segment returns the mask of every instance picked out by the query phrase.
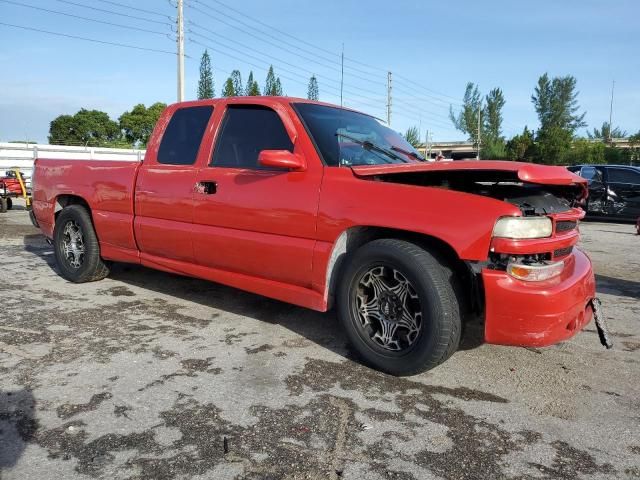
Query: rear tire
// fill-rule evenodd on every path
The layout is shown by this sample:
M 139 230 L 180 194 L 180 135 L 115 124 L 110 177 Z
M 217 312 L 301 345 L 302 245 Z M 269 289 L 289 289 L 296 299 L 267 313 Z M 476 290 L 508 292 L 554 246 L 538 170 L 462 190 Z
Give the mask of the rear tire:
M 109 273 L 109 269 L 100 257 L 100 247 L 89 212 L 82 205 L 71 205 L 64 208 L 59 214 L 56 220 L 53 237 L 54 249 L 57 264 L 61 274 L 65 279 L 77 283 L 82 283 L 100 280 L 106 277 Z
M 9 197 L 6 198 L 7 204 L 7 210 L 11 210 L 13 206 L 13 203 L 11 198 Z
M 7 203 L 8 198 L 2 197 L 4 198 L 0 198 L 0 213 L 5 213 L 8 209 L 8 201 Z
M 355 252 L 349 260 L 339 281 L 337 296 L 337 313 L 351 344 L 367 364 L 382 371 L 399 376 L 415 374 L 435 367 L 443 362 L 457 350 L 460 341 L 461 329 L 460 307 L 454 290 L 455 280 L 451 268 L 444 262 L 439 260 L 431 253 L 412 243 L 395 239 L 379 239 L 366 244 Z

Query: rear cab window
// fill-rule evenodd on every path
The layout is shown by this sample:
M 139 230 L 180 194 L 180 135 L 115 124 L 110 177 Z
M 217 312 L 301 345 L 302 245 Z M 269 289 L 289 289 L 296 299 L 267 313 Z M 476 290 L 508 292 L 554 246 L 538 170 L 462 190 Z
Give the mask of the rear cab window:
M 294 146 L 278 113 L 268 107 L 257 105 L 229 105 L 222 121 L 221 129 L 217 139 L 212 158 L 211 167 L 221 167 L 251 169 L 267 169 L 258 164 L 258 155 L 263 150 L 286 150 L 292 152 Z
M 161 164 L 174 165 L 192 165 L 195 163 L 202 139 L 213 110 L 213 106 L 206 105 L 181 108 L 175 111 L 163 135 L 158 152 L 157 158 L 157 162 Z

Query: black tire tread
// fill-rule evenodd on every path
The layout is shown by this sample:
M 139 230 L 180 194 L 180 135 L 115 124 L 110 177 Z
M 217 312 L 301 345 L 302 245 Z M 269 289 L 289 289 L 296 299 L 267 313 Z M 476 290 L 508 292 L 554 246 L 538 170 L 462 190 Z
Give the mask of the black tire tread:
M 391 238 L 374 240 L 364 245 L 354 253 L 350 261 L 358 263 L 359 254 L 365 248 L 369 250 L 375 248 L 397 251 L 411 258 L 421 274 L 428 276 L 441 302 L 440 316 L 446 315 L 451 316 L 438 323 L 439 329 L 434 332 L 438 340 L 433 349 L 433 353 L 428 361 L 411 369 L 404 367 L 401 373 L 389 371 L 389 373 L 404 375 L 413 375 L 438 366 L 450 357 L 458 348 L 461 335 L 461 319 L 460 306 L 454 288 L 453 270 L 444 259 L 440 258 L 437 254 L 414 243 L 403 240 Z
M 85 247 L 85 264 L 89 266 L 76 275 L 70 275 L 62 268 L 60 268 L 63 277 L 75 283 L 83 283 L 101 280 L 108 276 L 109 272 L 109 268 L 101 258 L 99 243 L 93 224 L 91 216 L 85 207 L 75 204 L 66 207 L 61 211 L 56 220 L 54 231 L 54 249 L 58 265 L 61 265 L 62 260 L 58 258 L 58 244 L 59 231 L 67 220 L 74 219 L 80 222 L 83 232 Z
M 3 197 L 1 198 L 0 199 L 0 213 L 4 213 L 7 212 L 8 206 L 7 198 Z

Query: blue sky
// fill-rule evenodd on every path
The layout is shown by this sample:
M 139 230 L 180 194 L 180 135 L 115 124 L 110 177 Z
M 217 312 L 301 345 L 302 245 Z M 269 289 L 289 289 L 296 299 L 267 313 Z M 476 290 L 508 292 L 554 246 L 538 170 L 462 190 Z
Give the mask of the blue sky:
M 540 0 L 533 2 L 506 0 L 395 1 L 364 0 L 263 0 L 186 0 L 185 15 L 187 23 L 186 99 L 196 97 L 199 59 L 206 45 L 210 46 L 217 95 L 230 71 L 239 68 L 245 81 L 250 69 L 262 88 L 268 67 L 272 62 L 287 95 L 306 96 L 307 79 L 313 72 L 318 76 L 321 100 L 339 103 L 340 51 L 344 42 L 345 57 L 344 98 L 345 104 L 385 118 L 386 70 L 393 72 L 393 128 L 404 132 L 412 124 L 431 131 L 434 140 L 462 140 L 465 136 L 453 129 L 447 117 L 450 102 L 460 102 L 467 80 L 477 83 L 484 94 L 494 87 L 502 88 L 506 97 L 504 135 L 511 136 L 527 125 L 534 129 L 538 123 L 530 98 L 538 77 L 546 71 L 551 75 L 573 75 L 578 79 L 579 100 L 590 128 L 608 119 L 611 83 L 616 80 L 613 123 L 630 132 L 640 131 L 640 0 Z M 0 25 L 0 141 L 23 139 L 46 140 L 49 122 L 59 114 L 73 113 L 82 107 L 104 110 L 114 118 L 137 103 L 172 102 L 176 100 L 176 55 L 97 44 Z M 166 0 L 0 0 L 0 22 L 147 48 L 174 51 L 169 17 L 175 17 L 175 8 Z M 26 8 L 17 3 L 130 26 L 123 28 Z M 117 3 L 153 11 L 156 15 L 121 7 Z M 141 18 L 132 18 L 94 9 L 101 9 Z

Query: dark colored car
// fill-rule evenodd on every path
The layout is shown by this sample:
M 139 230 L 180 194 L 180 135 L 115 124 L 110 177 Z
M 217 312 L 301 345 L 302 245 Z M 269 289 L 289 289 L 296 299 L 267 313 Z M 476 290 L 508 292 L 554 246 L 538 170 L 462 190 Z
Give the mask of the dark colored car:
M 568 169 L 588 180 L 589 195 L 585 209 L 588 217 L 606 217 L 618 220 L 629 220 L 636 221 L 640 215 L 640 167 L 617 165 L 579 165 L 568 167 Z

